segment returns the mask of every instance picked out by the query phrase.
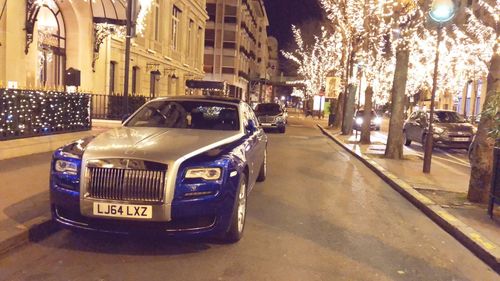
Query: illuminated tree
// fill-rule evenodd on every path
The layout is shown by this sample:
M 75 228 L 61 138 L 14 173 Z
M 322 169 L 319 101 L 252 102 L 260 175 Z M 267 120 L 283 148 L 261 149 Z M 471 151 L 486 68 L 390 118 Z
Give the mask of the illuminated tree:
M 365 0 L 321 0 L 322 6 L 335 29 L 335 32 L 341 36 L 343 46 L 342 51 L 342 64 L 344 72 L 341 76 L 342 86 L 344 90 L 339 96 L 335 116 L 334 127 L 339 127 L 343 124 L 342 134 L 350 134 L 352 131 L 353 104 L 347 105 L 348 100 L 354 103 L 355 87 L 348 87 L 349 83 L 349 79 L 352 75 L 356 52 L 361 48 L 360 39 L 364 33 L 364 24 Z M 348 89 L 352 89 L 351 97 L 348 99 Z M 343 111 L 348 111 L 347 113 Z
M 327 76 L 332 73 L 337 73 L 341 72 L 340 64 L 341 54 L 341 49 L 342 45 L 339 37 L 328 32 L 326 28 L 322 26 L 320 36 L 314 36 L 313 42 L 309 45 L 304 42 L 302 36 L 301 30 L 292 25 L 292 29 L 297 47 L 293 52 L 282 51 L 283 56 L 296 64 L 298 68 L 297 73 L 302 79 L 300 82 L 305 85 L 305 90 L 304 94 L 306 99 L 318 94 L 325 89 Z
M 496 107 L 496 114 L 482 114 L 477 133 L 472 146 L 471 157 L 470 161 L 471 165 L 471 174 L 468 195 L 469 200 L 475 202 L 485 202 L 488 197 L 492 173 L 493 159 L 493 149 L 498 140 L 488 136 L 489 132 L 498 127 L 498 97 L 500 94 L 500 40 L 499 36 L 500 30 L 500 0 L 488 2 L 484 0 L 478 0 L 473 10 L 469 9 L 466 10 L 469 19 L 466 26 L 466 33 L 470 34 L 470 37 L 485 45 L 492 44 L 492 55 L 489 64 L 489 72 L 487 82 L 487 92 L 484 104 L 484 108 L 491 110 Z M 482 17 L 478 17 L 479 13 Z

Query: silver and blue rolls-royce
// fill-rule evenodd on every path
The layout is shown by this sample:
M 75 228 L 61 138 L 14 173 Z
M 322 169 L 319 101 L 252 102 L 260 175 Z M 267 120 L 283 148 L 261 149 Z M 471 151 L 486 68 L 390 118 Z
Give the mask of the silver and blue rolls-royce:
M 258 124 L 257 118 L 249 105 L 236 99 L 216 97 L 196 97 L 188 96 L 156 99 L 147 103 L 124 121 L 122 127 L 110 130 L 97 136 L 79 140 L 60 148 L 53 154 L 50 179 L 51 208 L 53 219 L 60 224 L 71 228 L 114 233 L 157 232 L 180 236 L 218 236 L 235 243 L 242 237 L 246 214 L 247 196 L 257 182 L 266 179 L 267 137 Z

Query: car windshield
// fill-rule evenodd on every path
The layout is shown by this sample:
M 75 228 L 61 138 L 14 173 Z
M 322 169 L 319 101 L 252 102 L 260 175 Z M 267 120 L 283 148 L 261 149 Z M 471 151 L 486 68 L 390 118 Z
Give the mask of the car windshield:
M 437 122 L 442 123 L 464 123 L 465 121 L 458 113 L 450 111 L 438 111 L 434 113 L 434 118 Z
M 255 110 L 256 112 L 261 113 L 272 113 L 277 114 L 281 113 L 280 105 L 275 103 L 267 103 L 263 104 L 258 104 Z
M 356 117 L 362 117 L 364 114 L 364 110 L 361 110 L 356 113 Z M 375 111 L 372 111 L 371 113 L 371 117 L 374 118 L 378 116 L 376 114 Z
M 168 101 L 154 101 L 149 103 L 134 115 L 131 120 L 124 125 L 130 127 L 149 127 L 172 128 L 190 129 L 211 130 L 240 130 L 238 106 L 231 104 L 203 101 L 186 101 L 180 100 Z

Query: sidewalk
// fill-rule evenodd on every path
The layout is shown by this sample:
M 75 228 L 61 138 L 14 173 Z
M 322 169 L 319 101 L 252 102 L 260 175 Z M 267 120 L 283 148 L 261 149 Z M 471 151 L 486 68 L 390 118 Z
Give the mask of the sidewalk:
M 0 187 L 1 191 L 0 202 L 0 255 L 11 249 L 19 246 L 31 241 L 36 241 L 57 230 L 50 220 L 49 193 L 49 179 L 50 163 L 52 151 L 4 160 L 0 160 Z M 94 126 L 93 130 L 85 132 L 82 136 L 96 135 L 114 126 L 102 125 L 98 127 Z
M 471 250 L 483 260 L 488 259 L 487 263 L 498 271 L 500 266 L 500 207 L 496 207 L 494 219 L 490 219 L 486 212 L 486 205 L 468 202 L 466 198 L 470 172 L 470 168 L 458 165 L 448 164 L 444 161 L 433 160 L 431 174 L 422 173 L 423 161 L 420 154 L 405 147 L 405 160 L 395 160 L 382 158 L 385 151 L 385 139 L 378 137 L 372 138 L 372 145 L 360 145 L 354 136 L 343 136 L 337 131 L 328 128 L 321 124 L 317 124 L 327 135 L 363 162 L 432 219 Z M 373 136 L 381 133 L 373 132 Z

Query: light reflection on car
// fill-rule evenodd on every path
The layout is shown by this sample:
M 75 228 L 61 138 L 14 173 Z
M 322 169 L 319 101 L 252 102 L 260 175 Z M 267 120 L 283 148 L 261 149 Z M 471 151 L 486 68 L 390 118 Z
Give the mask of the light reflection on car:
M 370 130 L 380 131 L 380 129 L 382 122 L 382 118 L 378 116 L 374 110 L 372 110 L 371 113 L 370 126 Z M 357 112 L 356 113 L 353 121 L 353 129 L 359 131 L 361 130 L 363 122 L 364 114 L 364 109 L 363 111 L 362 109 Z
M 247 196 L 257 181 L 265 180 L 267 171 L 267 136 L 257 125 L 257 119 L 252 109 L 245 103 L 235 99 L 210 97 L 178 97 L 156 99 L 146 104 L 124 122 L 123 127 L 110 130 L 94 138 L 87 138 L 67 145 L 57 150 L 53 155 L 50 179 L 51 207 L 53 219 L 61 225 L 74 229 L 119 233 L 149 232 L 164 233 L 175 236 L 214 236 L 221 237 L 230 242 L 237 242 L 242 236 L 245 224 Z

